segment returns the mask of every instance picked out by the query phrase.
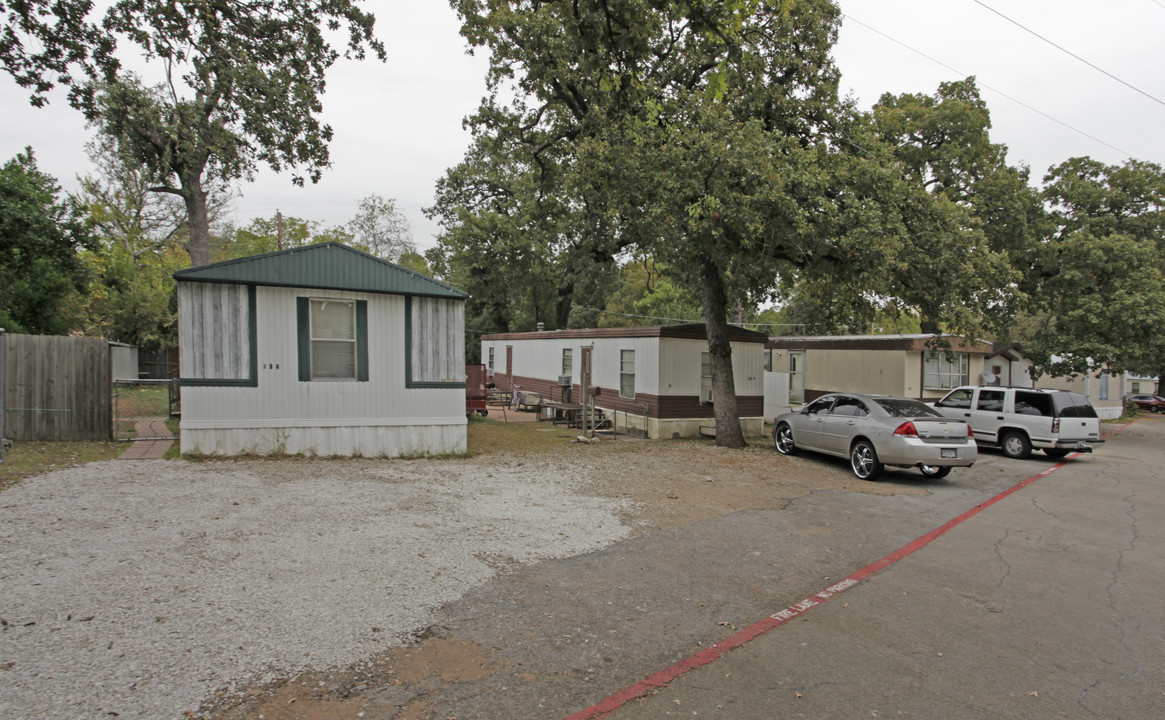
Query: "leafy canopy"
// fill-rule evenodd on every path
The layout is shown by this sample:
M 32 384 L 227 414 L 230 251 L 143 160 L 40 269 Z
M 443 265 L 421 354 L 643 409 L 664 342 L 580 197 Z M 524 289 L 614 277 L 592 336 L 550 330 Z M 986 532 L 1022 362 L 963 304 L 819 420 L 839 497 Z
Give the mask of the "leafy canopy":
M 328 145 L 333 131 L 319 119 L 326 72 L 341 55 L 362 60 L 369 49 L 383 60 L 384 47 L 373 35 L 373 16 L 360 10 L 352 0 L 203 0 L 177 3 L 164 0 L 118 0 L 109 5 L 100 21 L 90 19 L 91 0 L 31 0 L 17 3 L 0 3 L 5 22 L 0 39 L 0 64 L 22 85 L 31 89 L 33 104 L 44 104 L 45 94 L 58 82 L 70 86 L 69 102 L 150 172 L 154 191 L 179 195 L 186 205 L 190 235 L 187 245 L 193 264 L 206 264 L 210 254 L 205 184 L 249 178 L 261 163 L 279 172 L 292 169 L 294 182 L 317 181 L 329 162 Z M 161 78 L 151 82 L 124 68 L 118 44 L 134 46 L 150 71 L 161 71 Z M 334 38 L 343 42 L 342 51 L 333 46 Z
M 0 327 L 9 332 L 36 334 L 66 334 L 83 323 L 80 308 L 89 277 L 79 259 L 79 252 L 91 246 L 93 242 L 81 208 L 68 197 L 63 197 L 55 179 L 39 170 L 32 149 L 28 148 L 4 164 L 0 170 Z
M 1078 374 L 1104 367 L 1112 371 L 1165 376 L 1165 235 L 1165 172 L 1160 165 L 1131 159 L 1120 165 L 1107 165 L 1089 158 L 1073 158 L 1051 169 L 1045 179 L 1044 197 L 1051 208 L 1056 230 L 1039 246 L 1028 277 L 1032 313 L 1040 320 L 1030 337 L 1024 338 L 1024 350 L 1038 370 L 1057 375 Z

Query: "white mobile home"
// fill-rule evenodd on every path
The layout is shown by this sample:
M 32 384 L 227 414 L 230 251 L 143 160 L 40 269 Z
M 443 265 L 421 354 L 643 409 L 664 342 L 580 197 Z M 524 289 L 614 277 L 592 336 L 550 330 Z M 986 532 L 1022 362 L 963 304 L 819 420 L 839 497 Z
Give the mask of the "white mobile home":
M 581 400 L 583 378 L 589 369 L 596 407 L 619 413 L 617 421 L 644 430 L 649 438 L 695 437 L 702 426 L 712 425 L 713 401 L 705 325 L 699 324 L 679 325 L 488 334 L 482 336 L 482 358 L 495 385 L 503 389 L 521 388 L 555 401 Z M 733 369 L 739 414 L 745 435 L 763 434 L 763 361 L 766 335 L 734 327 L 730 329 Z
M 182 452 L 207 455 L 294 454 L 382 457 L 457 453 L 466 451 L 464 356 L 464 292 L 339 243 L 325 243 L 177 271 L 182 408 L 180 439 Z

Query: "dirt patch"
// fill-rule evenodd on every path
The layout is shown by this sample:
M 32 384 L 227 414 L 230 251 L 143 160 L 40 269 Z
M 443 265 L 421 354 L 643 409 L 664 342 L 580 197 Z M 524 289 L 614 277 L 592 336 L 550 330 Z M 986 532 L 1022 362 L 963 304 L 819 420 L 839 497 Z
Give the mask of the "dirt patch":
M 327 673 L 308 673 L 290 680 L 252 689 L 241 695 L 220 698 L 218 707 L 211 716 L 219 720 L 248 720 L 256 718 L 267 720 L 360 720 L 366 717 L 369 707 L 388 704 L 397 709 L 393 717 L 399 720 L 419 720 L 428 716 L 426 694 L 444 685 L 477 680 L 493 674 L 502 668 L 483 649 L 474 644 L 431 635 L 415 645 L 385 652 L 362 667 Z
M 851 475 L 845 462 L 816 456 L 798 457 L 780 457 L 760 439 L 754 439 L 754 444 L 742 450 L 719 448 L 710 443 L 691 441 L 645 443 L 633 447 L 603 448 L 593 465 L 597 471 L 589 482 L 596 495 L 629 500 L 636 507 L 625 518 L 639 533 L 660 531 L 745 509 L 780 509 L 793 499 L 815 491 L 838 490 L 880 495 L 904 494 L 925 495 L 930 491 L 916 482 L 921 476 L 915 471 L 888 472 L 880 482 L 861 481 Z

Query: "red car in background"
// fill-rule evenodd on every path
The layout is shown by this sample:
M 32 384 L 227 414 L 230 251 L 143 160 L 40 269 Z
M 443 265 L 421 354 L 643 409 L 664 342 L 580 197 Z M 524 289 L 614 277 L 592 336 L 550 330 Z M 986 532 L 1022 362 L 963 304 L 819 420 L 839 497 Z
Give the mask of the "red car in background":
M 1140 409 L 1156 413 L 1165 412 L 1165 398 L 1158 395 L 1137 394 L 1129 397 L 1129 401 L 1137 404 Z

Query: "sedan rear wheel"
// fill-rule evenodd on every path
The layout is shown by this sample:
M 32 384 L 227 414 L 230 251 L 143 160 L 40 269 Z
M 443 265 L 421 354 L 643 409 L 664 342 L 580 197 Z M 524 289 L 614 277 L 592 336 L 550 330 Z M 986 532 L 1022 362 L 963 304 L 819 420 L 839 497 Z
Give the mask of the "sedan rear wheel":
M 793 455 L 797 453 L 797 448 L 794 441 L 791 427 L 785 423 L 780 423 L 774 431 L 774 443 L 777 450 L 784 455 Z
M 928 478 L 940 479 L 946 477 L 950 473 L 952 468 L 949 466 L 935 466 L 923 464 L 919 466 L 921 473 Z
M 850 454 L 851 466 L 854 473 L 859 479 L 868 480 L 874 480 L 881 474 L 883 467 L 872 444 L 865 440 L 859 440 L 852 446 Z

